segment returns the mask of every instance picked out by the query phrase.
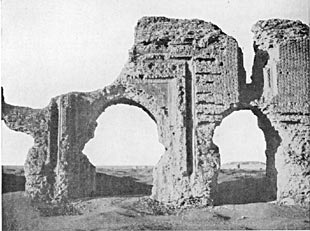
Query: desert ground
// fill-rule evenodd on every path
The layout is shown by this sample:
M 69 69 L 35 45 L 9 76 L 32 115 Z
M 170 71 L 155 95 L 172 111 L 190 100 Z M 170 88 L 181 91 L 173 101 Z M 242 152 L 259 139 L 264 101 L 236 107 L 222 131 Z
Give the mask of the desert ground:
M 310 212 L 298 206 L 286 205 L 280 205 L 272 201 L 272 197 L 265 191 L 264 164 L 257 162 L 245 162 L 239 163 L 235 162 L 223 165 L 219 177 L 219 192 L 214 207 L 176 209 L 158 204 L 148 199 L 152 186 L 152 166 L 103 166 L 97 167 L 97 193 L 92 197 L 73 200 L 62 206 L 31 202 L 24 194 L 24 188 L 25 180 L 22 166 L 2 166 L 2 230 L 57 230 L 88 231 L 111 230 L 183 230 L 246 229 L 310 229 Z

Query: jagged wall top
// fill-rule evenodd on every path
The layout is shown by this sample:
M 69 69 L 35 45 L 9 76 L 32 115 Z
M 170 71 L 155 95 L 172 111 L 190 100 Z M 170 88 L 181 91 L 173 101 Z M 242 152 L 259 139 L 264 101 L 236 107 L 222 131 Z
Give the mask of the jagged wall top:
M 146 53 L 144 52 L 167 53 L 172 52 L 171 56 L 173 57 L 174 50 L 173 47 L 183 45 L 189 45 L 193 46 L 193 52 L 187 53 L 188 56 L 192 56 L 201 49 L 206 47 L 216 42 L 222 41 L 228 36 L 218 27 L 211 23 L 196 19 L 191 20 L 185 19 L 171 19 L 163 17 L 144 17 L 139 20 L 135 29 L 135 55 L 141 55 Z
M 199 41 L 197 44 L 198 47 L 205 47 L 208 45 L 208 41 L 211 37 L 215 38 L 219 38 L 225 35 L 219 27 L 211 23 L 196 19 L 191 20 L 187 19 L 171 19 L 163 17 L 144 17 L 139 20 L 135 29 L 135 44 L 137 45 L 140 43 L 146 44 L 150 44 L 154 42 L 161 42 L 165 43 L 162 45 L 175 44 L 192 44 L 193 41 Z
M 255 44 L 258 49 L 267 51 L 269 60 L 264 69 L 265 74 L 264 85 L 265 85 L 264 92 L 267 93 L 269 87 L 274 97 L 268 102 L 275 105 L 277 111 L 289 113 L 309 113 L 310 108 L 309 99 L 310 95 L 309 94 L 310 89 L 309 74 L 310 69 L 309 62 L 309 26 L 299 21 L 274 19 L 263 21 L 256 23 L 252 30 L 255 34 Z
M 129 53 L 129 60 L 124 69 L 119 79 L 127 80 L 130 79 L 162 79 L 173 78 L 180 74 L 180 69 L 178 67 L 178 61 L 183 62 L 198 58 L 206 59 L 217 56 L 226 49 L 228 43 L 238 44 L 235 39 L 227 35 L 217 26 L 211 23 L 196 19 L 191 20 L 187 19 L 173 19 L 162 17 L 143 17 L 138 22 L 135 29 L 135 42 L 133 47 Z
M 309 26 L 305 24 L 298 20 L 297 21 L 285 19 L 271 19 L 267 20 L 260 20 L 255 24 L 253 26 L 251 30 L 254 34 L 254 47 L 262 50 L 266 50 L 275 46 L 275 45 L 288 40 L 296 40 L 305 38 L 309 38 Z

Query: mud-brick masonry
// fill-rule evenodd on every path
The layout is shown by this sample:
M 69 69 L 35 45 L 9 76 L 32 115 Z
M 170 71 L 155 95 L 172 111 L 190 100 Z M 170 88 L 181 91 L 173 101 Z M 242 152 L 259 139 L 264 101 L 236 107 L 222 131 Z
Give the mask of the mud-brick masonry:
M 170 19 L 163 17 L 143 17 L 137 24 L 135 31 L 135 42 L 129 54 L 129 59 L 119 76 L 112 85 L 96 91 L 85 93 L 73 92 L 52 98 L 50 104 L 42 109 L 36 109 L 14 106 L 5 103 L 2 96 L 2 119 L 10 129 L 30 134 L 34 139 L 34 146 L 29 150 L 25 165 L 26 191 L 34 199 L 63 200 L 87 196 L 96 190 L 96 181 L 95 168 L 82 152 L 85 145 L 94 135 L 97 119 L 106 108 L 115 104 L 128 104 L 142 108 L 157 124 L 160 142 L 165 146 L 165 152 L 155 167 L 152 198 L 165 203 L 183 204 L 192 203 L 207 205 L 212 203 L 217 191 L 217 178 L 220 166 L 220 155 L 218 147 L 212 141 L 214 130 L 226 116 L 236 110 L 249 109 L 258 117 L 259 126 L 264 132 L 266 141 L 267 173 L 270 183 L 270 190 L 276 193 L 277 200 L 306 205 L 310 199 L 310 149 L 309 128 L 310 124 L 309 101 L 309 27 L 298 21 L 272 19 L 256 23 L 253 28 L 255 57 L 251 84 L 246 84 L 242 53 L 236 40 L 211 23 L 198 20 L 188 20 Z

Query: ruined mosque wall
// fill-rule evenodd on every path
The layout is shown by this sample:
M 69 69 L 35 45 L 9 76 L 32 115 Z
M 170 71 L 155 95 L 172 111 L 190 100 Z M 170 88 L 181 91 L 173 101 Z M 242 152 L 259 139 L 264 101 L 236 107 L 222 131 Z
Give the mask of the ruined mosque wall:
M 166 121 L 163 107 L 166 102 L 162 102 L 149 95 L 144 91 L 133 86 L 125 86 L 121 84 L 112 85 L 100 90 L 88 93 L 71 93 L 55 98 L 59 111 L 58 124 L 58 139 L 57 164 L 54 171 L 56 171 L 54 188 L 55 194 L 53 198 L 59 200 L 82 197 L 92 195 L 96 195 L 96 178 L 95 167 L 91 164 L 83 153 L 84 146 L 94 135 L 97 124 L 96 120 L 107 107 L 119 103 L 132 105 L 140 107 L 148 113 L 154 120 L 159 122 L 163 126 L 165 126 L 164 122 L 159 121 Z
M 267 62 L 263 69 L 263 91 L 262 96 L 252 103 L 266 114 L 272 125 L 276 130 L 281 138 L 281 142 L 276 151 L 275 158 L 275 167 L 277 171 L 277 199 L 284 202 L 293 203 L 308 204 L 310 199 L 310 110 L 310 76 L 309 27 L 299 21 L 283 20 L 272 19 L 272 20 L 260 21 L 253 26 L 252 30 L 254 33 L 254 44 L 259 50 L 267 52 L 268 56 Z
M 19 132 L 23 132 L 30 135 L 34 138 L 34 144 L 28 152 L 26 161 L 25 162 L 25 174 L 27 179 L 25 187 L 29 194 L 36 195 L 40 195 L 41 198 L 45 199 L 49 199 L 48 195 L 49 195 L 51 188 L 48 182 L 49 178 L 48 176 L 50 173 L 49 164 L 49 160 L 47 152 L 48 140 L 48 130 L 49 112 L 48 107 L 43 109 L 34 109 L 26 107 L 21 107 L 9 105 L 4 103 L 4 98 L 2 93 L 2 118 L 7 126 L 11 129 Z M 40 184 L 42 186 L 37 186 Z
M 11 129 L 31 134 L 35 139 L 35 144 L 29 151 L 25 166 L 26 182 L 26 190 L 31 197 L 41 199 L 64 200 L 96 194 L 96 182 L 95 168 L 83 153 L 84 146 L 93 137 L 97 124 L 96 120 L 107 107 L 116 104 L 128 104 L 142 108 L 157 124 L 159 140 L 165 148 L 165 152 L 155 167 L 152 194 L 152 198 L 165 203 L 203 205 L 212 204 L 217 192 L 217 177 L 220 166 L 220 156 L 218 148 L 212 140 L 215 127 L 221 123 L 222 119 L 234 110 L 251 109 L 258 115 L 261 127 L 265 134 L 267 145 L 266 155 L 270 157 L 277 165 L 270 173 L 277 177 L 275 182 L 279 200 L 288 198 L 297 203 L 305 203 L 310 188 L 305 181 L 309 175 L 309 157 L 307 153 L 309 146 L 308 132 L 309 124 L 308 104 L 309 80 L 309 61 L 307 54 L 309 50 L 309 38 L 304 31 L 308 28 L 303 24 L 295 24 L 290 21 L 267 22 L 261 21 L 254 28 L 256 57 L 253 68 L 252 84 L 246 84 L 242 53 L 235 39 L 227 35 L 214 24 L 195 19 L 191 20 L 170 19 L 163 17 L 145 17 L 139 20 L 135 29 L 135 42 L 129 53 L 129 59 L 118 78 L 111 85 L 96 91 L 83 93 L 74 92 L 55 97 L 46 108 L 36 110 L 8 105 L 2 98 L 3 107 L 2 118 Z M 285 30 L 291 28 L 290 33 L 282 33 L 290 36 L 269 40 L 278 34 L 281 24 Z M 287 59 L 291 56 L 295 57 L 293 63 Z M 299 41 L 290 42 L 292 38 Z
M 226 35 L 215 25 L 199 20 L 184 20 L 149 17 L 145 17 L 138 22 L 135 34 L 135 44 L 131 51 L 129 61 L 120 77 L 121 80 L 136 79 L 144 80 L 146 84 L 149 80 L 153 84 L 166 81 L 169 85 L 168 110 L 169 125 L 165 129 L 169 143 L 165 145 L 166 151 L 155 168 L 154 173 L 154 184 L 152 195 L 154 199 L 165 202 L 184 203 L 201 203 L 206 204 L 211 203 L 210 196 L 211 191 L 215 190 L 215 185 L 219 163 L 219 156 L 217 147 L 212 143 L 212 134 L 216 123 L 222 119 L 221 113 L 228 109 L 232 104 L 238 102 L 239 92 L 238 59 L 239 51 L 237 43 L 232 37 Z M 189 198 L 194 198 L 195 202 L 191 202 Z

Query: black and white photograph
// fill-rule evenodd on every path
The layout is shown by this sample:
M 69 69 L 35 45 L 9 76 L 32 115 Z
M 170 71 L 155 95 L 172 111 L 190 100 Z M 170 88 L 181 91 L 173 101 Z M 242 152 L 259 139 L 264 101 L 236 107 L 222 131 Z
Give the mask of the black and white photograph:
M 1 0 L 1 194 L 1 226 L 3 231 L 193 230 L 310 230 L 310 0 L 85 0 Z

